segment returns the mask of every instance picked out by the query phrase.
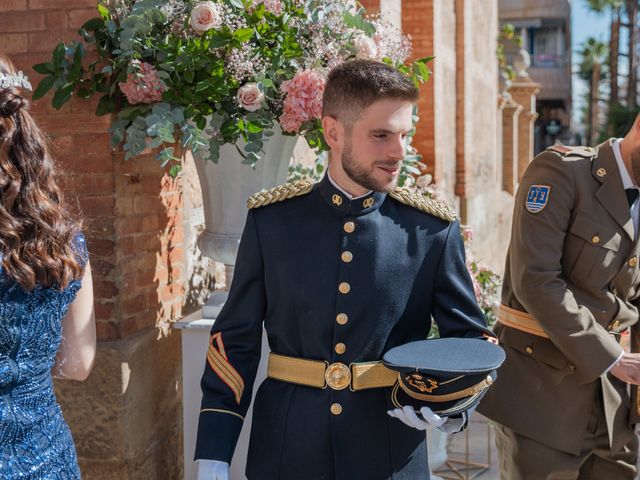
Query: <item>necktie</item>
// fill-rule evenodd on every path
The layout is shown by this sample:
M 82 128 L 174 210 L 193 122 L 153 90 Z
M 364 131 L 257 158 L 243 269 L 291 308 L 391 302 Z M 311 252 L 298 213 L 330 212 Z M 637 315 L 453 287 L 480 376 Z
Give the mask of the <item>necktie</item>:
M 625 191 L 629 205 L 630 208 L 635 202 L 637 200 L 640 193 L 637 188 L 626 188 Z

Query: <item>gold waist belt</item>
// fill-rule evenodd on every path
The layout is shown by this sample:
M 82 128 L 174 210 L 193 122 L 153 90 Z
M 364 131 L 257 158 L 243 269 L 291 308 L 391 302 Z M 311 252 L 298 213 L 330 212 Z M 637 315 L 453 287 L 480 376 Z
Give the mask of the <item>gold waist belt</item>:
M 498 321 L 504 325 L 520 330 L 524 332 L 545 338 L 549 338 L 536 319 L 531 316 L 530 314 L 510 308 L 503 304 L 501 304 L 499 310 Z
M 323 389 L 328 387 L 338 391 L 349 387 L 352 391 L 393 386 L 398 378 L 398 373 L 387 368 L 380 361 L 346 364 L 338 362 L 330 364 L 326 361 L 311 360 L 270 353 L 267 372 L 267 377 L 276 380 Z

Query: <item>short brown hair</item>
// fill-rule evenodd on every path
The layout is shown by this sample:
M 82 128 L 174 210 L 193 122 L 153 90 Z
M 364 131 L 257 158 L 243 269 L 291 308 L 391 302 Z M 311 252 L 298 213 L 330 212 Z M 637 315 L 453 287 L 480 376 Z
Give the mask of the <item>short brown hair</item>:
M 419 91 L 411 79 L 396 69 L 383 63 L 370 60 L 352 60 L 341 64 L 330 71 L 324 91 L 322 115 L 336 118 L 351 126 L 368 106 L 377 101 L 384 99 L 393 99 L 406 100 L 416 104 L 419 97 Z

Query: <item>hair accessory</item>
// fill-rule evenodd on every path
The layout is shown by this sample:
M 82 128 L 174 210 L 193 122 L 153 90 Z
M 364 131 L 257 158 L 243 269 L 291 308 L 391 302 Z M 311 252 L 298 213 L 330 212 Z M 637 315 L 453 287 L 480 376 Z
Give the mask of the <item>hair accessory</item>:
M 32 86 L 27 77 L 22 71 L 17 72 L 19 73 L 13 74 L 0 73 L 0 89 L 15 87 L 23 88 L 32 91 Z

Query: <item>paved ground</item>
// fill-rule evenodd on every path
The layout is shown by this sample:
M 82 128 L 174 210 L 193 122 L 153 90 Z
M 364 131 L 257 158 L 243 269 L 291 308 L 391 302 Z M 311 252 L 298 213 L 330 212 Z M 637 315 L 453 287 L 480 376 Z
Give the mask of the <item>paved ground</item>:
M 488 425 L 486 419 L 475 412 L 470 424 L 464 433 L 454 435 L 449 438 L 448 451 L 448 463 L 437 470 L 433 479 L 437 478 L 450 480 L 499 480 L 497 464 L 497 457 L 492 427 Z M 469 463 L 469 467 L 464 465 Z M 484 465 L 482 467 L 476 465 Z

